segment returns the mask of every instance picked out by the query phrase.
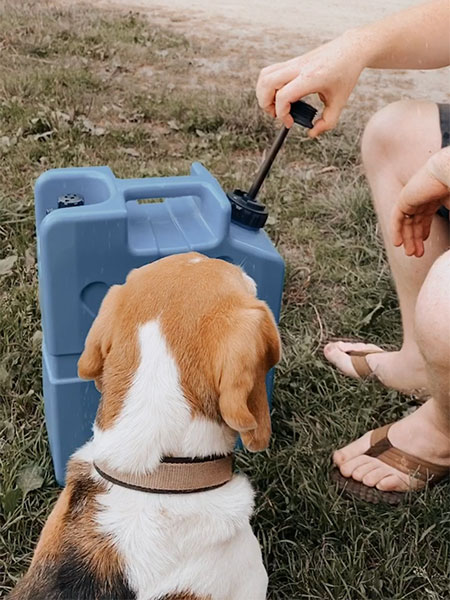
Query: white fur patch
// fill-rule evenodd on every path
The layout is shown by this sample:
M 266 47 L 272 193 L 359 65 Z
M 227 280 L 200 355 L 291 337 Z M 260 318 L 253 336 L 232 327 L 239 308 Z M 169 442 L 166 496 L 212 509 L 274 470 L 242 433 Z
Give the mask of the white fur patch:
M 248 275 L 243 271 L 242 272 L 243 276 L 247 284 L 248 289 L 250 293 L 256 297 L 257 293 L 257 286 L 255 281 Z
M 249 524 L 249 520 L 252 510 L 252 490 L 246 478 L 235 476 L 228 484 L 216 490 L 188 495 L 156 495 L 142 493 L 114 486 L 107 493 L 96 497 L 101 509 L 98 518 L 99 528 L 105 534 L 110 536 L 126 565 L 126 573 L 131 586 L 137 592 L 137 600 L 152 600 L 179 591 L 190 591 L 202 596 L 209 595 L 216 600 L 265 600 L 267 579 L 262 563 L 260 550 Z
M 192 418 L 190 407 L 183 394 L 177 366 L 168 348 L 157 321 L 151 321 L 140 327 L 139 336 L 141 360 L 132 383 L 124 401 L 122 411 L 111 428 L 102 431 L 94 425 L 94 446 L 95 458 L 100 462 L 105 462 L 115 469 L 133 473 L 149 472 L 156 467 L 162 456 L 196 456 L 201 457 L 213 454 L 225 454 L 231 452 L 237 435 L 228 427 L 202 418 Z

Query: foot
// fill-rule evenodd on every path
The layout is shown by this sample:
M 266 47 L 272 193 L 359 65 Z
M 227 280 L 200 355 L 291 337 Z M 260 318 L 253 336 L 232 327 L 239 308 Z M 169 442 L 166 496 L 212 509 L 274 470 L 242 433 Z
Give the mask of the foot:
M 357 343 L 340 341 L 327 344 L 324 349 L 325 358 L 340 370 L 343 374 L 355 378 L 360 378 L 353 365 L 349 353 L 355 351 L 368 353 L 366 360 L 374 375 L 387 387 L 406 393 L 414 393 L 422 395 L 426 395 L 427 382 L 424 362 L 419 352 L 407 352 L 403 350 L 395 352 L 385 352 L 379 347 L 373 344 Z
M 450 466 L 450 432 L 439 427 L 434 408 L 434 400 L 430 399 L 413 413 L 391 426 L 388 436 L 390 441 L 395 447 L 423 460 L 442 466 Z M 371 432 L 367 432 L 359 439 L 336 451 L 333 456 L 333 461 L 344 477 L 350 477 L 369 487 L 374 487 L 382 491 L 395 491 L 404 492 L 411 489 L 419 489 L 424 486 L 423 482 L 411 477 L 384 463 L 377 458 L 371 457 L 364 454 L 369 448 Z

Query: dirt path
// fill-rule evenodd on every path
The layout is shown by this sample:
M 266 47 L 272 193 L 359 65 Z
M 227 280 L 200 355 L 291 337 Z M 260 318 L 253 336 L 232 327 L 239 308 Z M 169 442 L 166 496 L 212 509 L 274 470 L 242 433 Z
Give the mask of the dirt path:
M 91 4 L 103 7 L 129 11 L 134 10 L 147 14 L 151 21 L 170 27 L 188 35 L 211 42 L 216 39 L 222 49 L 221 57 L 204 55 L 203 68 L 210 69 L 212 78 L 225 71 L 228 80 L 232 72 L 236 73 L 236 85 L 253 86 L 259 70 L 262 66 L 300 54 L 352 27 L 366 23 L 413 4 L 418 4 L 423 0 L 344 0 L 328 0 L 321 2 L 314 0 L 187 0 L 174 0 L 164 3 L 160 0 L 91 0 Z M 389 102 L 404 98 L 418 98 L 449 102 L 450 82 L 450 69 L 441 69 L 434 71 L 368 71 L 363 74 L 350 102 L 358 110 L 373 110 Z

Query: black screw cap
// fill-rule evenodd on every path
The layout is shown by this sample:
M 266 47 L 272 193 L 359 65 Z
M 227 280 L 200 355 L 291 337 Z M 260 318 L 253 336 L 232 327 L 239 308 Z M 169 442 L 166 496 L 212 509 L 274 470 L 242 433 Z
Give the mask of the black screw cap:
M 84 197 L 81 195 L 73 193 L 62 195 L 58 197 L 58 208 L 66 208 L 70 207 L 83 206 L 85 202 L 84 201 Z
M 264 205 L 253 199 L 248 194 L 248 193 L 238 189 L 228 194 L 227 195 L 232 207 L 231 220 L 233 221 L 251 228 L 258 229 L 264 227 L 268 217 L 268 213 Z

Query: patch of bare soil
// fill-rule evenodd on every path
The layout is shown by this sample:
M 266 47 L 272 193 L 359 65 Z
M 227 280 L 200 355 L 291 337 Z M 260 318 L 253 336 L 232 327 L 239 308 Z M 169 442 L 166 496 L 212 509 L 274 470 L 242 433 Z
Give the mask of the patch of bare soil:
M 93 4 L 100 7 L 125 11 L 133 10 L 147 15 L 150 22 L 171 28 L 196 40 L 200 45 L 204 42 L 205 54 L 196 58 L 192 65 L 192 72 L 184 74 L 188 86 L 195 83 L 195 73 L 200 73 L 213 84 L 219 80 L 226 80 L 227 85 L 246 90 L 254 87 L 260 68 L 268 64 L 298 55 L 338 35 L 347 29 L 381 18 L 388 14 L 421 2 L 421 0 L 381 0 L 377 2 L 366 0 L 328 0 L 320 3 L 315 0 L 277 0 L 224 0 L 220 2 L 208 0 L 172 0 L 165 4 L 158 0 L 92 0 Z M 440 102 L 449 100 L 450 69 L 446 68 L 432 71 L 366 71 L 349 101 L 355 111 L 369 113 L 392 101 L 408 98 L 429 99 Z

